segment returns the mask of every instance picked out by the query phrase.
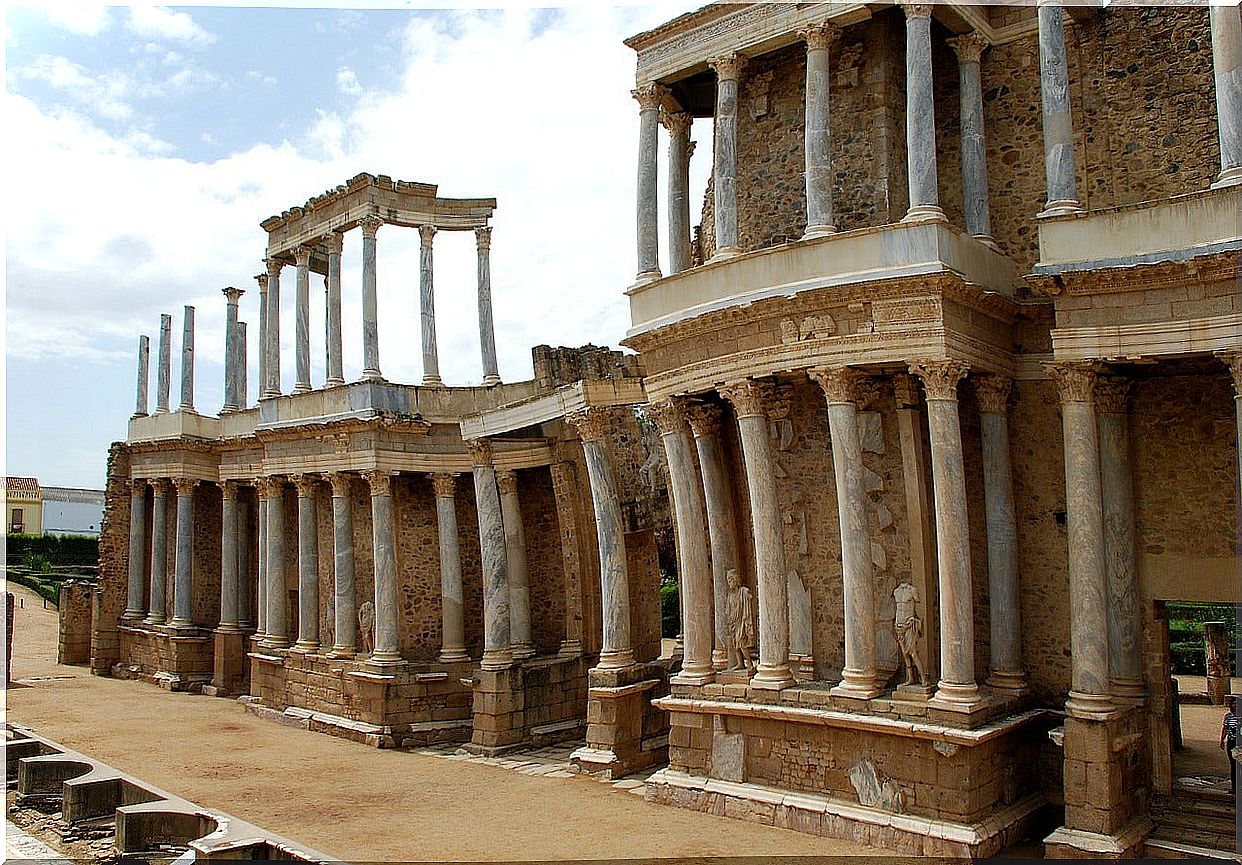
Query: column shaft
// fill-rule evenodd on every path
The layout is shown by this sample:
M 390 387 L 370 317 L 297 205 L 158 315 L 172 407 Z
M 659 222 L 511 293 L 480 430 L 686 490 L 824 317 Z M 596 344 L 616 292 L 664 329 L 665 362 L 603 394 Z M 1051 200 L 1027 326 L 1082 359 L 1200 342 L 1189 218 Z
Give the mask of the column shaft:
M 239 321 L 237 327 L 237 360 L 236 365 L 238 372 L 238 392 L 239 408 L 245 410 L 248 406 L 248 354 L 247 345 L 248 337 L 247 322 Z
M 419 227 L 421 241 L 420 252 L 420 303 L 421 339 L 423 358 L 423 385 L 437 385 L 442 383 L 438 363 L 438 351 L 435 322 L 433 267 L 433 239 L 436 232 L 435 226 L 425 225 Z
M 439 659 L 442 663 L 469 661 L 465 643 L 462 577 L 461 573 L 458 525 L 455 506 L 456 474 L 434 474 L 432 479 L 436 500 L 437 522 L 440 557 L 442 613 L 442 647 Z
M 195 310 L 193 306 L 185 305 L 184 312 L 181 369 L 181 402 L 178 410 L 194 412 L 194 322 Z
M 574 479 L 574 468 L 572 462 L 553 463 L 550 467 L 558 526 L 560 531 L 565 585 L 565 636 L 559 652 L 562 656 L 577 657 L 583 653 L 583 636 L 584 600 L 579 549 L 579 532 L 576 511 L 577 491 Z
M 664 115 L 664 122 L 669 132 L 670 139 L 668 159 L 668 219 L 669 263 L 670 275 L 687 270 L 691 267 L 691 232 L 689 190 L 689 176 L 690 160 L 694 150 L 694 144 L 690 139 L 693 117 L 683 111 Z
M 957 53 L 959 64 L 960 118 L 963 203 L 967 232 L 989 244 L 995 243 L 991 236 L 985 145 L 981 74 L 981 56 L 988 43 L 977 31 L 948 40 Z
M 491 292 L 490 249 L 492 228 L 488 227 L 480 227 L 475 230 L 477 251 L 477 281 L 478 315 L 483 374 L 483 385 L 488 386 L 500 383 L 493 322 L 493 312 Z
M 299 603 L 298 636 L 294 649 L 305 652 L 319 652 L 319 588 L 318 527 L 315 491 L 316 481 L 313 475 L 303 475 L 296 479 L 298 495 L 298 546 L 299 578 L 298 599 Z
M 714 630 L 713 667 L 718 670 L 727 668 L 728 622 L 727 610 L 728 598 L 727 572 L 738 568 L 736 524 L 732 496 L 725 477 L 724 459 L 719 437 L 721 410 L 713 404 L 701 404 L 688 409 L 688 417 L 694 436 L 701 471 L 710 549 Z
M 514 472 L 500 469 L 496 474 L 503 526 L 510 601 L 510 640 L 513 659 L 525 659 L 535 654 L 531 638 L 531 626 L 529 598 L 529 581 L 523 523 L 517 489 L 517 478 Z
M 510 645 L 510 602 L 505 539 L 501 505 L 492 458 L 490 443 L 481 440 L 466 443 L 471 451 L 473 466 L 472 472 L 477 508 L 483 578 L 484 648 L 481 665 L 484 670 L 504 669 L 512 664 L 512 651 Z
M 834 232 L 832 158 L 830 123 L 830 45 L 840 34 L 839 28 L 830 24 L 821 24 L 799 32 L 807 45 L 806 59 L 804 153 L 805 161 L 805 184 L 807 207 L 807 225 L 804 239 L 823 236 Z
M 379 357 L 377 291 L 377 231 L 383 223 L 379 216 L 371 215 L 359 220 L 363 231 L 362 250 L 362 285 L 363 367 L 362 380 L 382 380 Z
M 274 476 L 267 479 L 268 486 L 267 513 L 267 557 L 266 575 L 267 593 L 266 602 L 267 612 L 265 645 L 274 648 L 288 647 L 289 641 L 287 622 L 287 591 L 285 583 L 285 527 L 284 482 L 282 478 Z
M 640 104 L 637 182 L 637 280 L 639 283 L 661 278 L 658 257 L 658 136 L 660 102 L 667 91 L 659 85 L 650 83 L 633 90 L 633 96 Z
M 148 415 L 149 375 L 149 356 L 150 352 L 149 337 L 145 335 L 139 336 L 136 399 L 136 405 L 134 417 L 143 417 Z
M 262 344 L 266 367 L 262 395 L 265 399 L 281 396 L 280 357 L 280 289 L 281 263 L 275 259 L 269 259 L 267 279 L 267 313 L 266 334 Z
M 220 608 L 219 632 L 238 632 L 239 628 L 239 573 L 238 500 L 235 486 L 226 481 L 222 486 L 221 565 Z
M 227 287 L 221 291 L 226 298 L 225 355 L 225 393 L 221 413 L 236 411 L 242 407 L 240 392 L 241 388 L 241 377 L 245 374 L 240 365 L 240 330 L 238 316 L 238 303 L 244 291 L 231 287 Z
M 330 656 L 352 658 L 356 652 L 357 614 L 355 596 L 355 567 L 353 541 L 353 530 L 350 491 L 351 479 L 349 475 L 338 473 L 330 476 L 332 487 L 335 613 L 335 642 Z
M 127 607 L 124 614 L 125 619 L 136 621 L 144 617 L 146 610 L 143 596 L 145 569 L 145 481 L 138 479 L 130 480 L 131 489 L 128 582 Z
M 342 236 L 334 231 L 327 239 L 328 251 L 328 265 L 326 309 L 326 358 L 327 366 L 325 387 L 344 385 L 343 368 L 341 285 L 341 270 Z
M 268 535 L 267 522 L 268 518 L 267 499 L 262 479 L 258 479 L 256 483 L 257 503 L 256 529 L 257 565 L 256 590 L 256 615 L 257 619 L 255 637 L 261 640 L 267 637 L 267 541 Z
M 1236 2 L 1209 5 L 1212 37 L 1213 58 L 1220 150 L 1221 171 L 1214 185 L 1220 187 L 1242 183 L 1242 27 Z
M 157 405 L 156 414 L 167 414 L 170 408 L 171 368 L 171 332 L 172 320 L 170 314 L 162 314 L 161 319 L 159 343 L 159 351 L 157 375 Z
M 174 616 L 171 625 L 175 628 L 193 628 L 192 615 L 193 556 L 193 491 L 196 481 L 185 479 L 178 479 L 174 482 L 176 487 L 177 510 L 174 586 Z
M 375 642 L 370 664 L 391 665 L 402 663 L 398 639 L 398 600 L 396 580 L 395 529 L 391 489 L 393 475 L 379 471 L 365 473 L 371 486 L 375 575 Z
M 254 277 L 259 286 L 259 325 L 258 376 L 258 394 L 261 399 L 266 395 L 268 385 L 267 372 L 267 356 L 269 300 L 268 274 L 264 272 Z
M 146 622 L 150 624 L 164 624 L 166 619 L 167 526 L 167 497 L 168 481 L 156 478 L 150 482 L 153 490 L 152 521 L 152 539 L 150 597 Z
M 713 258 L 723 258 L 738 254 L 740 250 L 738 232 L 736 178 L 737 164 L 738 78 L 746 60 L 740 55 L 734 54 L 714 61 L 710 64 L 717 74 L 715 118 L 714 165 L 714 189 L 715 251 Z
M 904 6 L 906 17 L 906 125 L 908 180 L 910 207 L 903 221 L 945 218 L 938 202 L 938 186 L 932 57 L 931 52 L 931 4 L 909 4 Z
M 1038 11 L 1041 87 L 1047 192 L 1047 201 L 1042 215 L 1056 215 L 1075 212 L 1081 209 L 1077 196 L 1072 121 L 1062 8 L 1056 0 L 1039 0 Z
M 303 393 L 311 390 L 310 354 L 310 330 L 309 326 L 310 308 L 310 272 L 309 268 L 311 252 L 310 248 L 303 246 L 295 250 L 296 272 L 295 315 L 295 365 L 296 379 L 293 393 Z
M 237 582 L 239 587 L 238 602 L 238 625 L 241 630 L 251 630 L 254 626 L 254 583 L 252 567 L 254 543 L 254 536 L 251 518 L 251 508 L 248 502 L 242 499 L 239 492 L 237 509 L 238 540 L 237 545 Z

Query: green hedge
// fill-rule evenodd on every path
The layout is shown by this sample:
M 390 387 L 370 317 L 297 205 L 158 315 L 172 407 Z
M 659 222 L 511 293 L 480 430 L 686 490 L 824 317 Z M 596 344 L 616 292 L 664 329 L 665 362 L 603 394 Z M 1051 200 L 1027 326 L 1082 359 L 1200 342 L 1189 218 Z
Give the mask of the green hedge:
M 677 582 L 673 579 L 667 578 L 661 583 L 660 590 L 661 622 L 662 636 L 666 638 L 676 637 L 681 630 L 679 595 Z
M 8 534 L 6 538 L 6 554 L 9 562 L 22 562 L 31 553 L 43 555 L 55 566 L 94 566 L 98 564 L 98 554 L 99 540 L 95 537 L 76 535 L 55 536 L 51 535 Z
M 1202 676 L 1206 674 L 1206 662 L 1204 646 L 1201 640 L 1193 642 L 1171 643 L 1170 648 L 1170 669 L 1173 674 L 1196 675 Z
M 19 571 L 12 568 L 8 568 L 5 575 L 7 580 L 30 589 L 54 606 L 58 606 L 61 584 L 71 577 L 53 574 L 45 575 L 41 574 L 36 575 Z

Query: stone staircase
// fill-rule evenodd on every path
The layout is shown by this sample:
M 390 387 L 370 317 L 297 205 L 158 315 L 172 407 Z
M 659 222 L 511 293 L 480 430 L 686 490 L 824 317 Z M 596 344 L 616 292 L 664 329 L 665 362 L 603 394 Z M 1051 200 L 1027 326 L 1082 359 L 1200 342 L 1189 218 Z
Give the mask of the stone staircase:
M 1157 796 L 1153 798 L 1151 812 L 1155 828 L 1145 843 L 1145 858 L 1174 859 L 1208 859 L 1242 862 L 1242 854 L 1234 852 L 1238 846 L 1235 839 L 1235 799 L 1226 791 L 1175 787 L 1171 796 Z

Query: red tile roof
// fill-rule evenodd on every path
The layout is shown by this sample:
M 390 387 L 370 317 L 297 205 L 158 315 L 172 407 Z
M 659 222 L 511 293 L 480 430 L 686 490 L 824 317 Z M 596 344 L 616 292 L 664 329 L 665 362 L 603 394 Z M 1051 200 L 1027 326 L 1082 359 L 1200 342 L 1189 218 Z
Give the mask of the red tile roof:
M 11 477 L 6 477 L 5 487 L 7 491 L 36 493 L 40 492 L 40 487 L 37 478 L 27 477 Z

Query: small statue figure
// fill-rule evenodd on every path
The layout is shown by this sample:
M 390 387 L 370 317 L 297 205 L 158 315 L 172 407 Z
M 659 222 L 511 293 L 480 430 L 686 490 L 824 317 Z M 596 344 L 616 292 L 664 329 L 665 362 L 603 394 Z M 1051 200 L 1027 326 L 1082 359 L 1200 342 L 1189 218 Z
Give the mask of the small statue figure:
M 375 609 L 372 601 L 368 600 L 359 606 L 358 615 L 360 648 L 363 654 L 371 654 L 374 649 L 374 639 Z
M 895 588 L 893 595 L 896 603 L 895 624 L 896 639 L 900 650 L 906 677 L 904 685 L 926 686 L 927 682 L 918 642 L 923 632 L 923 626 L 917 611 L 917 605 L 920 599 L 917 589 L 911 583 L 902 583 Z
M 753 597 L 749 589 L 742 584 L 736 569 L 729 569 L 726 574 L 728 590 L 727 609 L 728 637 L 728 669 L 731 671 L 740 669 L 749 674 L 754 672 L 753 649 L 756 643 L 754 622 L 755 612 Z

